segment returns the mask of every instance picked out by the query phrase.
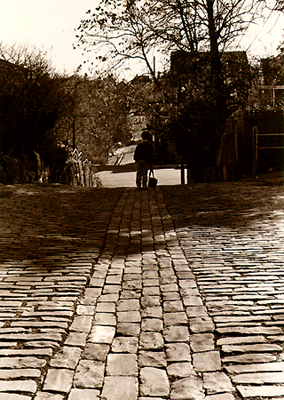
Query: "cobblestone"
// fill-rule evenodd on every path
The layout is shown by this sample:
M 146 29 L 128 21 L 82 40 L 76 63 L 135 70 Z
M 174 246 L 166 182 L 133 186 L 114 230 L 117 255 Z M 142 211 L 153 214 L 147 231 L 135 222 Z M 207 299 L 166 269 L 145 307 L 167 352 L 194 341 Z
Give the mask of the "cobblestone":
M 111 190 L 32 185 L 0 187 L 1 242 L 0 269 L 0 400 L 14 400 L 200 400 L 281 399 L 284 395 L 283 371 L 284 311 L 283 193 L 282 188 L 243 183 L 165 187 L 143 191 L 128 188 Z

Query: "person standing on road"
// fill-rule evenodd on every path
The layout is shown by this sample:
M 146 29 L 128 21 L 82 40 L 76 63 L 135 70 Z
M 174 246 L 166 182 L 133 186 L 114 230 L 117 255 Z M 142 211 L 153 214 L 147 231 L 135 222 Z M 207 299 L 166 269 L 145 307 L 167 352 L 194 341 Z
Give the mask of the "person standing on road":
M 147 188 L 148 170 L 153 171 L 153 153 L 151 143 L 149 142 L 150 136 L 149 131 L 142 131 L 142 142 L 138 144 L 135 150 L 134 157 L 136 164 L 136 184 L 138 189 L 141 189 L 141 180 L 142 182 L 143 188 Z

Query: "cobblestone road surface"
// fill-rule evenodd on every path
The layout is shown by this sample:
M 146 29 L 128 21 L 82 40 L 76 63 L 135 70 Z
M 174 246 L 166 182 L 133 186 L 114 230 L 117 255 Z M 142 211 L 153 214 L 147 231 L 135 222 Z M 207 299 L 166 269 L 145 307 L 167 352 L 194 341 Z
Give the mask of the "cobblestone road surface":
M 133 188 L 113 189 L 94 189 L 31 185 L 0 187 L 0 400 L 185 400 L 284 399 L 284 357 L 283 353 L 284 299 L 284 195 L 282 187 L 257 185 L 253 183 L 180 186 L 138 191 Z

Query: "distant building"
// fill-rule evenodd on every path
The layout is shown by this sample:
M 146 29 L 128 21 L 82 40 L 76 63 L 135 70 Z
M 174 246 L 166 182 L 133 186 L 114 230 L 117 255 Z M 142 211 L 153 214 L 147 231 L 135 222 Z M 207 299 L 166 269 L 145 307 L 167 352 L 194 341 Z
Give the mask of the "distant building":
M 210 52 L 200 52 L 194 54 L 179 50 L 171 53 L 171 66 L 172 86 L 176 87 L 181 96 L 186 87 L 190 87 L 193 93 L 202 89 L 210 88 L 211 84 L 210 79 Z M 231 51 L 222 53 L 221 57 L 223 80 L 226 86 L 229 102 L 228 106 L 236 106 L 245 104 L 247 102 L 249 90 L 251 85 L 251 71 L 245 51 Z
M 260 65 L 260 75 L 259 94 L 260 108 L 268 110 L 274 109 L 284 109 L 284 48 L 278 56 L 264 59 L 261 60 Z

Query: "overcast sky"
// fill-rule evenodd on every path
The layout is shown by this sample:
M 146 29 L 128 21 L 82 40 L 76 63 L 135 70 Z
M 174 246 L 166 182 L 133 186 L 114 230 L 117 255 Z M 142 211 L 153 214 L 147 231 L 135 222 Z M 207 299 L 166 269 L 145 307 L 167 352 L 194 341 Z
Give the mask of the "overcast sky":
M 35 45 L 37 48 L 47 50 L 54 66 L 59 72 L 66 70 L 72 74 L 74 70 L 79 66 L 84 59 L 80 50 L 74 50 L 72 45 L 77 43 L 74 29 L 78 27 L 81 21 L 86 15 L 86 11 L 92 6 L 98 4 L 99 0 L 0 0 L 0 40 L 4 45 L 9 44 L 24 44 Z
M 99 2 L 99 0 L 0 0 L 0 40 L 4 45 L 21 44 L 35 45 L 37 48 L 47 50 L 50 59 L 58 72 L 63 72 L 65 69 L 68 74 L 72 74 L 81 63 L 85 60 L 80 49 L 73 50 L 73 44 L 77 43 L 74 29 L 79 26 L 80 22 L 86 15 L 86 11 L 95 7 Z M 263 56 L 268 56 L 276 54 L 278 45 L 283 37 L 284 15 L 278 19 L 273 15 L 263 26 L 261 25 L 255 27 L 240 44 L 244 50 L 249 47 L 251 54 L 257 54 Z

